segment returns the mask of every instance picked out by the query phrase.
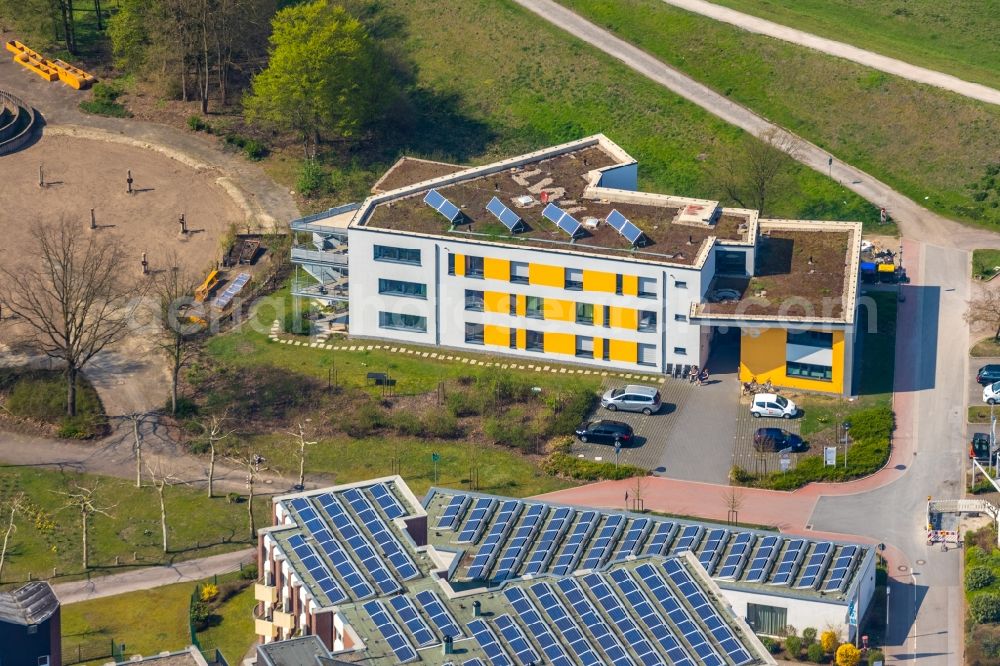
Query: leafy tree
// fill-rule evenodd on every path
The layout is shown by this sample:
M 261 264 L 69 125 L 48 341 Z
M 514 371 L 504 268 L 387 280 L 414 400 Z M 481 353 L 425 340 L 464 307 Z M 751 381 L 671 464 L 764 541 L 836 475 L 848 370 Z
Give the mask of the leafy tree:
M 151 24 L 153 4 L 146 0 L 119 0 L 119 9 L 108 21 L 107 33 L 111 44 L 115 66 L 124 71 L 134 72 L 142 69 L 149 51 L 150 37 L 148 28 Z
M 277 13 L 272 22 L 268 67 L 253 78 L 251 94 L 243 101 L 250 122 L 264 122 L 298 134 L 308 158 L 314 157 L 324 132 L 343 138 L 355 136 L 380 115 L 390 98 L 392 89 L 390 71 L 386 61 L 362 24 L 343 9 L 323 0 L 289 7 Z
M 835 658 L 837 666 L 857 666 L 861 658 L 861 651 L 851 643 L 844 643 L 837 648 Z

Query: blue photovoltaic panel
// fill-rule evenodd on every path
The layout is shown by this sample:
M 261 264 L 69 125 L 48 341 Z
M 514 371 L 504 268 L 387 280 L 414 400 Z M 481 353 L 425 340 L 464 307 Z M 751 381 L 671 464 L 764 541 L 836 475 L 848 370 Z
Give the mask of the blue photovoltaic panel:
M 726 580 L 735 580 L 740 576 L 745 566 L 750 553 L 756 540 L 756 536 L 752 533 L 748 532 L 741 532 L 736 534 L 732 541 L 732 545 L 729 552 L 724 561 L 722 567 L 715 577 Z
M 514 664 L 498 641 L 496 636 L 490 627 L 482 620 L 477 619 L 468 623 L 468 627 L 493 666 L 514 666 Z
M 399 584 L 384 565 L 382 559 L 366 536 L 361 531 L 353 519 L 345 510 L 337 497 L 330 493 L 326 493 L 317 498 L 339 533 L 354 554 L 368 572 L 375 584 L 383 594 L 390 594 L 400 589 Z
M 523 229 L 524 225 L 523 220 L 496 197 L 494 196 L 485 208 L 496 217 L 513 233 Z
M 635 580 L 631 573 L 623 569 L 615 569 L 610 572 L 611 578 L 627 604 L 636 614 L 649 631 L 651 635 L 666 652 L 672 663 L 676 666 L 694 666 L 695 663 L 690 654 L 667 624 L 651 602 L 649 598 Z
M 643 232 L 616 209 L 613 209 L 606 219 L 607 223 L 614 228 L 627 240 L 633 245 L 637 245 L 643 237 Z
M 704 632 L 697 624 L 655 567 L 649 564 L 644 564 L 637 567 L 635 571 L 650 590 L 652 599 L 656 600 L 672 623 L 683 636 L 692 649 L 701 664 L 708 666 L 726 666 L 726 662 L 710 642 Z
M 408 513 L 388 487 L 382 483 L 373 485 L 369 489 L 376 502 L 390 520 L 404 516 Z
M 754 554 L 744 579 L 744 582 L 761 583 L 767 580 L 768 573 L 781 546 L 782 541 L 779 537 L 773 536 L 767 536 L 762 539 L 760 544 Z
M 525 504 L 516 500 L 507 500 L 502 503 L 496 519 L 487 536 L 481 545 L 469 568 L 468 577 L 474 579 L 481 579 L 485 577 L 499 556 L 501 547 L 506 539 L 522 509 Z
M 570 536 L 566 541 L 562 551 L 551 570 L 554 575 L 566 575 L 575 569 L 583 553 L 583 545 L 588 540 L 595 530 L 599 521 L 600 513 L 593 511 L 587 511 L 581 514 L 576 526 Z
M 574 666 L 574 662 L 569 657 L 546 623 L 525 591 L 518 587 L 505 588 L 504 594 L 520 621 L 534 637 L 544 656 L 554 666 Z
M 704 533 L 704 527 L 700 525 L 686 525 L 671 551 L 671 557 L 685 551 L 692 551 L 696 548 Z
M 386 523 L 377 513 L 368 498 L 357 488 L 353 488 L 342 493 L 359 517 L 367 530 L 372 535 L 385 557 L 403 580 L 409 580 L 421 576 L 420 572 L 394 535 L 390 532 Z
M 709 575 L 713 573 L 729 538 L 729 531 L 725 529 L 713 529 L 709 531 L 705 541 L 705 545 L 698 557 L 699 561 L 705 568 Z
M 461 216 L 461 210 L 433 188 L 425 196 L 423 201 L 442 215 L 450 222 L 455 223 Z
M 289 537 L 289 544 L 301 561 L 303 566 L 315 580 L 317 585 L 324 594 L 330 599 L 331 603 L 335 603 L 346 600 L 347 596 L 333 577 L 326 565 L 316 553 L 310 544 L 306 543 L 301 535 L 296 534 Z
M 553 515 L 543 532 L 523 571 L 523 575 L 538 574 L 545 570 L 556 551 L 558 543 L 568 529 L 575 516 L 575 510 L 564 507 L 554 509 Z
M 630 556 L 638 556 L 643 541 L 651 530 L 653 524 L 653 520 L 643 518 L 633 520 L 620 544 L 618 549 L 612 560 L 614 562 L 619 562 L 623 561 Z
M 220 309 L 225 308 L 250 280 L 250 275 L 247 273 L 240 273 L 227 287 L 222 294 L 215 299 L 213 306 Z
M 769 583 L 773 585 L 788 585 L 795 578 L 803 558 L 809 542 L 803 539 L 792 539 L 788 544 L 782 556 L 774 575 Z
M 383 636 L 399 663 L 406 663 L 417 659 L 417 653 L 401 630 L 399 626 L 386 610 L 383 604 L 378 601 L 369 601 L 362 606 Z
M 444 636 L 450 636 L 454 639 L 461 638 L 463 634 L 454 618 L 435 592 L 425 590 L 417 593 L 416 598 L 425 612 L 430 618 L 432 622 Z
M 553 222 L 573 239 L 580 231 L 582 227 L 580 223 L 568 213 L 550 202 L 542 212 L 543 216 Z
M 819 582 L 824 576 L 834 548 L 833 544 L 828 542 L 818 542 L 810 555 L 799 582 L 795 587 L 799 589 L 811 588 L 815 590 Z
M 290 501 L 291 507 L 296 511 L 303 526 L 313 537 L 333 565 L 335 570 L 347 585 L 355 599 L 364 599 L 374 595 L 375 591 L 363 577 L 343 547 L 333 536 L 324 522 L 306 498 L 296 498 Z
M 509 615 L 505 614 L 496 618 L 495 623 L 500 632 L 501 636 L 513 652 L 520 664 L 540 663 L 540 659 L 537 653 L 521 629 Z
M 436 528 L 440 530 L 452 530 L 456 528 L 461 517 L 471 502 L 471 498 L 467 495 L 454 495 L 445 510 Z
M 410 633 L 418 647 L 424 647 L 438 643 L 437 638 L 417 611 L 412 601 L 408 597 L 400 595 L 391 597 L 389 602 Z
M 528 551 L 529 546 L 534 540 L 540 529 L 549 510 L 544 504 L 530 504 L 524 517 L 500 558 L 493 576 L 494 580 L 501 581 L 514 576 L 516 570 L 521 564 Z
M 557 584 L 559 588 L 581 622 L 595 639 L 597 645 L 604 653 L 610 662 L 616 666 L 635 666 L 634 662 L 616 635 L 610 628 L 601 615 L 586 596 L 578 581 L 574 578 L 562 578 Z
M 844 589 L 850 574 L 854 567 L 860 550 L 857 546 L 849 545 L 847 546 L 842 546 L 835 560 L 831 570 L 829 578 L 823 587 L 824 592 L 840 592 Z
M 656 531 L 645 548 L 645 555 L 666 555 L 670 546 L 674 539 L 679 528 L 677 524 L 670 522 L 661 522 L 657 524 Z
M 542 609 L 557 629 L 563 641 L 567 643 L 581 664 L 585 666 L 598 666 L 602 663 L 600 658 L 594 650 L 586 636 L 566 610 L 550 585 L 544 582 L 531 585 L 531 590 L 537 598 Z
M 486 526 L 487 521 L 492 514 L 497 504 L 496 500 L 488 498 L 479 498 L 470 513 L 469 517 L 457 540 L 460 543 L 474 543 L 479 539 Z
M 678 560 L 667 560 L 663 564 L 668 576 L 716 640 L 724 653 L 738 666 L 748 663 L 753 660 L 750 653 L 737 638 L 701 589 L 694 581 L 689 573 Z
M 627 611 L 611 587 L 602 576 L 592 573 L 583 576 L 583 581 L 604 610 L 606 615 L 616 626 L 625 640 L 644 666 L 660 666 L 663 662 L 652 645 Z
M 482 660 L 478 658 L 474 658 L 463 662 L 462 666 L 486 666 Z
M 601 567 L 610 556 L 614 545 L 617 541 L 623 530 L 627 520 L 623 515 L 613 514 L 608 516 L 583 560 L 579 568 L 584 569 L 595 569 Z

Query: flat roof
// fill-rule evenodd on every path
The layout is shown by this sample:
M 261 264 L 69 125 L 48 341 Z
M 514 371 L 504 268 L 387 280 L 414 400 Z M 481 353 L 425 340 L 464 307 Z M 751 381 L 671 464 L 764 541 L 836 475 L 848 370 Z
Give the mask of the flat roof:
M 371 189 L 372 193 L 377 194 L 387 192 L 402 187 L 447 175 L 466 169 L 467 167 L 448 163 L 403 156 L 375 183 Z

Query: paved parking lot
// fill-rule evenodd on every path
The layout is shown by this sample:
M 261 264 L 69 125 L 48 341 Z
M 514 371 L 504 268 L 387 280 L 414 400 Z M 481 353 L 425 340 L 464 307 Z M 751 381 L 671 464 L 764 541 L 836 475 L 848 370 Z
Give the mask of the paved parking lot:
M 982 400 L 982 395 L 983 387 L 976 380 L 976 372 L 983 366 L 989 364 L 1000 364 L 1000 358 L 987 357 L 970 359 L 968 383 L 968 405 L 971 407 L 985 405 Z
M 757 452 L 753 446 L 753 436 L 758 427 L 774 427 L 781 428 L 795 434 L 800 434 L 801 418 L 786 419 L 765 417 L 753 418 L 749 412 L 750 396 L 740 398 L 736 416 L 736 435 L 732 463 L 754 474 L 764 474 L 780 469 L 780 455 L 775 452 Z M 790 465 L 793 469 L 798 458 L 805 455 L 822 453 L 813 446 L 803 452 L 790 454 Z

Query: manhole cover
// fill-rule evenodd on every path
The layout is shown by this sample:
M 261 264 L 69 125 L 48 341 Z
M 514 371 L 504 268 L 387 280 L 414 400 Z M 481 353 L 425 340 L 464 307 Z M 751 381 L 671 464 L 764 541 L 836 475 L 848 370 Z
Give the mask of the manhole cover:
M 922 565 L 926 564 L 926 561 L 921 559 L 916 560 L 916 562 L 917 565 Z

